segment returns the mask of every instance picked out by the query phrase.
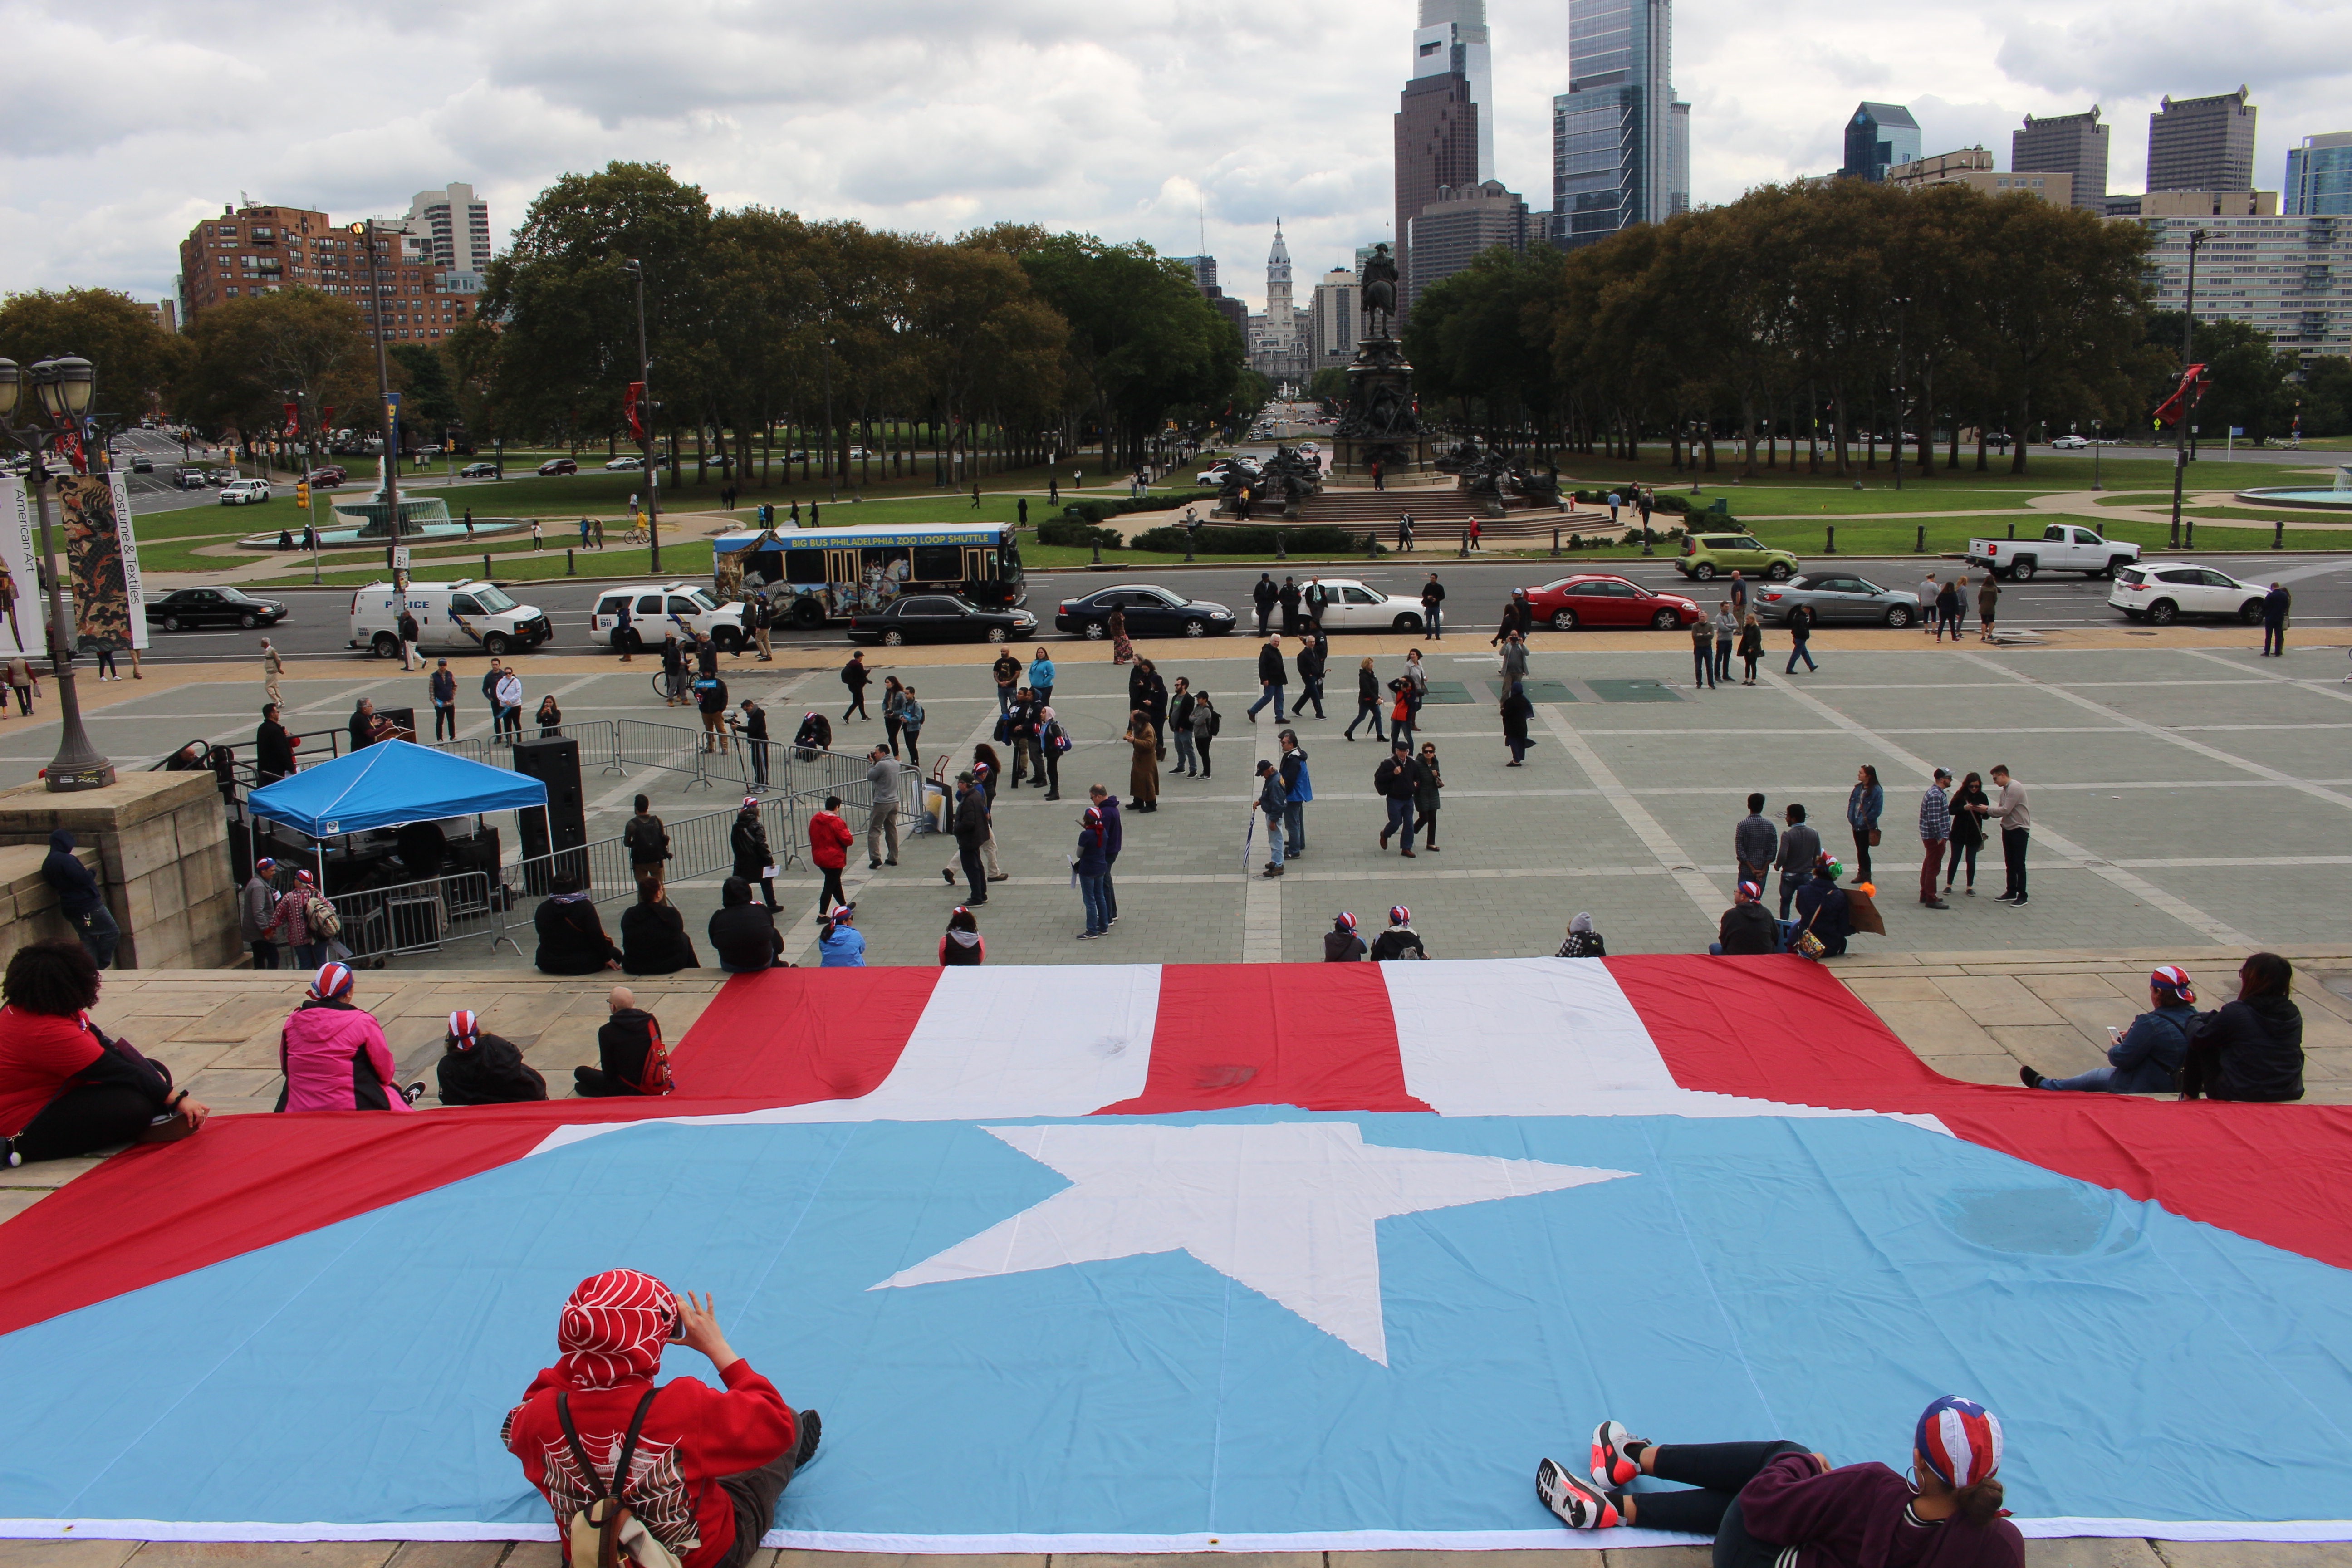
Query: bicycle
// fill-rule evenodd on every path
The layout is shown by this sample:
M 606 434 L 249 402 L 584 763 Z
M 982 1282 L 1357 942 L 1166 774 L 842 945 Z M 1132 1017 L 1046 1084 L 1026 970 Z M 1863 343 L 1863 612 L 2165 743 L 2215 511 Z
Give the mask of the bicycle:
M 650 533 L 648 528 L 639 526 L 619 532 L 618 541 L 625 545 L 645 545 L 650 542 Z

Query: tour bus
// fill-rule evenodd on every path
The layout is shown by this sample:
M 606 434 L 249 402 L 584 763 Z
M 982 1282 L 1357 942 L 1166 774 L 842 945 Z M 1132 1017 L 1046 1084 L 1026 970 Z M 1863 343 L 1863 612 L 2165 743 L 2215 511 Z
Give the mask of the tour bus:
M 493 584 L 461 578 L 452 582 L 410 581 L 404 605 L 419 624 L 419 646 L 426 653 L 481 651 L 495 655 L 529 650 L 552 637 L 551 622 L 539 608 L 516 602 Z M 404 600 L 391 582 L 378 582 L 354 591 L 350 607 L 349 647 L 372 649 L 380 658 L 399 657 L 398 621 Z
M 714 542 L 714 586 L 721 599 L 747 598 L 764 590 L 783 620 L 807 629 L 877 610 L 905 593 L 952 593 L 984 609 L 1010 609 L 1026 603 L 1023 572 L 1013 526 L 995 523 L 934 523 L 752 531 L 721 535 Z

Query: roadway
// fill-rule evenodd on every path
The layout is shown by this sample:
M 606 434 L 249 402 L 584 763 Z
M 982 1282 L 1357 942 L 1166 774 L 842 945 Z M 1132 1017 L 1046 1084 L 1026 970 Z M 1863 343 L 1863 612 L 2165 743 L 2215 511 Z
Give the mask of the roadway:
M 1464 631 L 1494 626 L 1511 587 L 1537 585 L 1584 569 L 1614 573 L 1658 592 L 1683 593 L 1710 606 L 1723 587 L 1685 583 L 1663 555 L 1653 561 L 1440 560 L 1422 563 L 1341 564 L 1321 574 L 1356 580 L 1382 592 L 1416 597 L 1431 569 L 1448 585 L 1448 611 Z M 350 589 L 270 588 L 253 591 L 289 603 L 289 619 L 271 633 L 226 629 L 153 634 L 152 662 L 194 662 L 257 657 L 261 636 L 269 635 L 289 660 L 367 658 L 346 646 Z M 1029 578 L 1028 607 L 1042 622 L 1043 641 L 1065 640 L 1050 625 L 1058 601 L 1121 583 L 1152 583 L 1180 594 L 1223 604 L 1253 626 L 1250 591 L 1262 569 L 1306 579 L 1312 572 L 1295 564 L 1286 571 L 1252 565 L 1118 571 L 1033 572 Z M 2352 553 L 2338 556 L 2200 552 L 2195 558 L 2246 580 L 2285 581 L 2295 594 L 2295 625 L 2312 628 L 2352 626 Z M 2123 617 L 2105 605 L 2109 584 L 2078 577 L 2042 577 L 2028 584 L 2004 584 L 2000 613 L 2005 626 L 2056 628 L 2120 626 Z M 512 585 L 513 596 L 547 612 L 557 631 L 546 653 L 594 652 L 587 635 L 588 610 L 604 583 L 562 579 Z M 1942 575 L 1957 566 L 1940 556 L 1840 557 L 1834 563 L 1884 586 L 1910 586 L 1930 567 Z M 778 647 L 849 647 L 838 630 L 812 638 L 777 637 Z

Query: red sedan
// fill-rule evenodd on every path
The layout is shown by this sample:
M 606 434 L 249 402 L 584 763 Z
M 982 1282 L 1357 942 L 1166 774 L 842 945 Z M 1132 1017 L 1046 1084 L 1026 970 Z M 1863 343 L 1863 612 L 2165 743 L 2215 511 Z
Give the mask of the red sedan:
M 1652 627 L 1664 630 L 1685 628 L 1701 618 L 1703 613 L 1696 601 L 1678 595 L 1658 594 L 1622 577 L 1601 574 L 1578 574 L 1527 590 L 1534 624 L 1565 631 L 1584 627 Z

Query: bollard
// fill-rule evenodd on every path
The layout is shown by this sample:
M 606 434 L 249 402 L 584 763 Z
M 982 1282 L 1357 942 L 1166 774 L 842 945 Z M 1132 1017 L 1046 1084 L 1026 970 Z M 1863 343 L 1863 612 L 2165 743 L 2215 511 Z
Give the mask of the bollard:
M 2185 548 L 2191 550 L 2195 549 L 2194 537 L 2195 520 L 2191 518 L 2186 521 L 2186 534 Z
M 2013 542 L 2016 537 L 2016 525 L 2012 522 L 2008 525 L 2007 538 Z
M 1829 525 L 1826 529 L 1825 553 L 1832 554 L 1837 553 L 1834 540 L 1834 525 Z
M 482 576 L 485 581 L 488 580 L 491 574 L 491 557 L 486 551 L 482 557 Z
M 1560 542 L 1560 530 L 1556 526 L 1552 531 L 1552 541 L 1550 555 L 1557 558 L 1561 553 Z
M 576 565 L 575 553 L 572 548 L 567 547 L 566 552 L 567 560 L 566 576 L 576 575 Z
M 1377 560 L 1379 553 L 1379 547 L 1376 531 L 1368 530 L 1366 556 L 1368 560 Z
M 1927 547 L 1925 538 L 1925 528 L 1924 523 L 1916 526 L 1915 541 L 1915 552 L 1925 552 Z
M 1092 563 L 1097 564 L 1101 563 L 1101 547 L 1098 533 L 1092 543 Z
M 1194 531 L 1189 528 L 1186 531 L 1186 552 L 1184 559 L 1187 564 L 1194 563 Z
M 2274 521 L 2273 549 L 2276 550 L 2283 549 L 2283 541 L 2284 522 L 2282 519 Z

